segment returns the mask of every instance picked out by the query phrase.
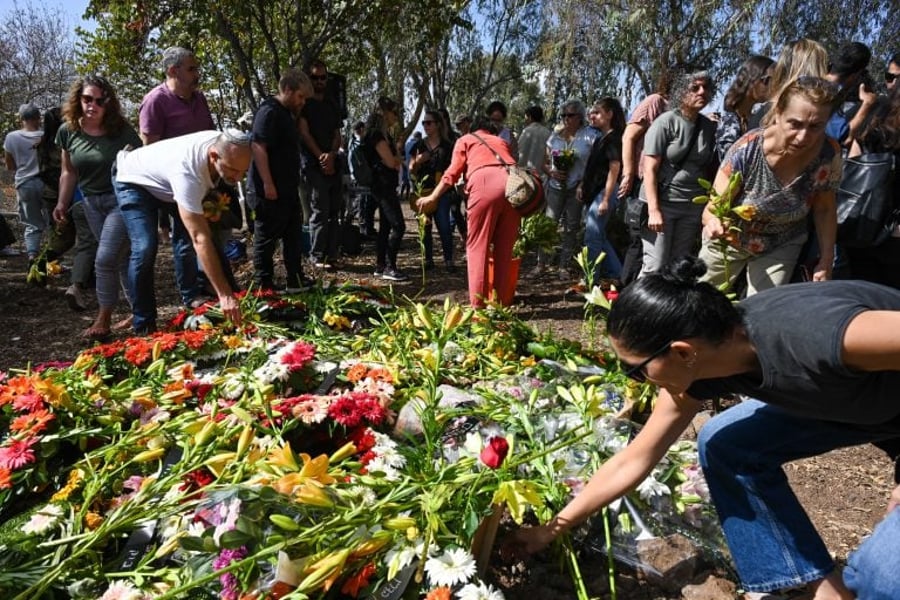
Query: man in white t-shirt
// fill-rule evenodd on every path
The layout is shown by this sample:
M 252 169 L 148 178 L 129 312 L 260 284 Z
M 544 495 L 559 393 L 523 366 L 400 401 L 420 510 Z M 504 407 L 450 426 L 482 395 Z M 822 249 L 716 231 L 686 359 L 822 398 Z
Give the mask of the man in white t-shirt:
M 40 111 L 33 105 L 27 104 L 20 107 L 19 114 L 23 128 L 9 133 L 4 140 L 5 161 L 7 169 L 15 173 L 14 180 L 17 196 L 20 219 L 25 226 L 24 240 L 29 259 L 34 260 L 40 252 L 42 233 L 49 221 L 49 216 L 45 211 L 42 198 L 44 185 L 38 176 L 39 168 L 37 153 L 37 146 L 43 135 Z
M 203 200 L 220 179 L 232 186 L 245 176 L 252 158 L 249 135 L 236 130 L 204 131 L 165 140 L 128 152 L 120 151 L 117 161 L 114 185 L 119 205 L 131 242 L 131 255 L 128 278 L 133 307 L 133 326 L 136 333 L 143 335 L 155 330 L 157 317 L 154 281 L 154 272 L 158 241 L 157 212 L 162 203 L 174 203 L 201 263 L 217 295 L 225 317 L 237 325 L 241 319 L 239 305 L 234 296 L 235 290 L 226 273 L 222 256 L 216 246 L 209 223 L 203 213 Z

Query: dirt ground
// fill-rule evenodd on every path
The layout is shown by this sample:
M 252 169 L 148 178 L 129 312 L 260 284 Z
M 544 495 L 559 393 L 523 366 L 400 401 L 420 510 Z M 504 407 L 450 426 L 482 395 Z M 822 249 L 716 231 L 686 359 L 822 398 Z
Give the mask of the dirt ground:
M 888 459 L 873 446 L 865 446 L 835 452 L 790 464 L 786 470 L 793 487 L 836 558 L 842 561 L 882 516 L 892 486 L 892 467 Z M 91 322 L 96 310 L 94 301 L 83 314 L 71 311 L 64 300 L 64 290 L 68 284 L 67 273 L 54 277 L 44 289 L 25 284 L 27 259 L 21 256 L 0 258 L 0 372 L 48 361 L 68 361 L 89 344 L 79 335 Z M 516 308 L 538 330 L 586 342 L 581 301 L 565 294 L 567 287 L 576 281 L 561 282 L 556 275 L 536 279 L 526 276 L 529 266 L 526 259 L 517 289 Z M 448 273 L 440 266 L 428 273 L 427 283 L 422 290 L 415 222 L 410 216 L 400 265 L 411 277 L 410 281 L 394 288 L 411 297 L 442 299 L 448 296 L 461 303 L 467 299 L 464 263 L 456 273 Z M 568 576 L 557 563 L 531 564 L 513 576 L 518 582 L 511 597 L 526 593 L 533 598 L 575 598 Z M 162 246 L 158 261 L 157 282 L 161 318 L 175 314 L 178 309 L 169 246 Z M 619 580 L 619 599 L 657 600 L 682 598 L 681 594 L 661 591 L 624 569 Z M 320 276 L 372 281 L 374 246 L 369 242 L 360 257 L 347 257 L 339 273 L 309 273 Z M 592 596 L 609 597 L 604 590 L 605 566 L 602 560 L 588 558 L 582 568 Z M 15 211 L 15 202 L 8 178 L 4 173 L 0 211 Z M 246 262 L 236 270 L 240 281 L 248 283 L 251 267 Z M 19 237 L 17 247 L 21 250 L 21 227 L 16 219 L 8 219 Z M 122 301 L 113 321 L 127 316 L 127 305 Z M 462 256 L 463 247 L 458 243 L 457 255 Z M 62 264 L 71 264 L 71 258 L 65 257 Z

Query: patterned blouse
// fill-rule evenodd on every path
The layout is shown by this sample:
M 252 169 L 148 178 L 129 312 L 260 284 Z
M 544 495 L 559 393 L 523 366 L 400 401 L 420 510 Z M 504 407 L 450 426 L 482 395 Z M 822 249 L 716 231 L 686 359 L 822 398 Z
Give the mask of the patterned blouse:
M 806 219 L 815 195 L 824 192 L 833 192 L 838 189 L 841 177 L 842 163 L 840 148 L 835 140 L 827 137 L 818 156 L 813 159 L 806 169 L 789 184 L 782 185 L 766 161 L 763 149 L 763 129 L 755 129 L 748 132 L 732 145 L 719 169 L 728 177 L 735 171 L 740 171 L 744 177 L 742 189 L 735 204 L 753 206 L 757 209 L 751 221 L 735 219 L 735 223 L 741 230 L 737 243 L 740 248 L 756 256 L 807 233 Z

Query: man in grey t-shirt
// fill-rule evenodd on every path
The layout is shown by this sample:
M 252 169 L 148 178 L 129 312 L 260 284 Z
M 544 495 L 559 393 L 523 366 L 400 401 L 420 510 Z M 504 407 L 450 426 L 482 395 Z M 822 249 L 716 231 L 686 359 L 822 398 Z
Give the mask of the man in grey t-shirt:
M 34 260 L 40 252 L 42 234 L 49 221 L 49 216 L 44 209 L 43 200 L 43 183 L 38 176 L 39 170 L 37 147 L 42 138 L 40 110 L 33 105 L 27 104 L 20 107 L 19 114 L 22 125 L 21 129 L 9 133 L 4 140 L 5 162 L 7 169 L 15 173 L 15 181 L 20 219 L 25 226 L 25 245 L 29 260 Z

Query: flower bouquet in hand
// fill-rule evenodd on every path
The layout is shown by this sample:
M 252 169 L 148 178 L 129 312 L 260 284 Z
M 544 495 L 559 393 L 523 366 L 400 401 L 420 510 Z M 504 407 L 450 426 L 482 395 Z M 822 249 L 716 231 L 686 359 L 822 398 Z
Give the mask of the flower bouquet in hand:
M 214 191 L 212 191 L 202 200 L 202 206 L 204 217 L 212 223 L 216 223 L 220 221 L 223 215 L 230 211 L 230 203 L 231 199 L 228 194 Z
M 576 158 L 577 158 L 574 149 L 568 148 L 553 150 L 551 156 L 552 162 L 552 166 L 555 170 L 567 173 L 574 165 Z
M 693 198 L 693 202 L 699 204 L 708 204 L 710 213 L 720 222 L 723 233 L 718 236 L 718 243 L 725 268 L 725 286 L 727 287 L 730 280 L 729 263 L 727 254 L 728 246 L 734 244 L 737 240 L 736 235 L 742 230 L 736 224 L 735 217 L 747 221 L 751 220 L 755 216 L 756 208 L 750 205 L 733 205 L 736 196 L 740 193 L 742 185 L 742 174 L 739 170 L 730 175 L 727 185 L 721 194 L 716 191 L 712 183 L 701 177 L 698 182 L 707 194 Z

